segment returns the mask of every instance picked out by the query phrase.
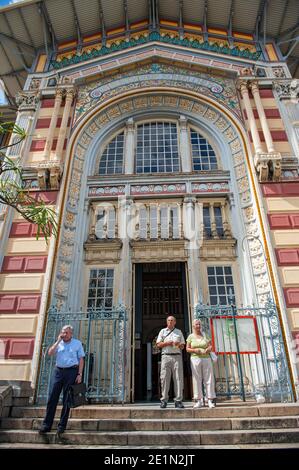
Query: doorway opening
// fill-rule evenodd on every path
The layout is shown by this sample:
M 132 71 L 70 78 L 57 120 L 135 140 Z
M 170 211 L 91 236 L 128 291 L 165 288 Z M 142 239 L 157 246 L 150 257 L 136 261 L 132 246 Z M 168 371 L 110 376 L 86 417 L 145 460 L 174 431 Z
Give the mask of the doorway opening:
M 162 262 L 160 263 L 141 263 L 135 265 L 135 334 L 134 401 L 155 401 L 160 399 L 160 370 L 161 356 L 160 351 L 156 346 L 156 339 L 160 330 L 166 327 L 166 319 L 168 315 L 176 316 L 176 327 L 182 331 L 185 340 L 190 330 L 188 313 L 186 273 L 186 267 L 184 262 Z M 185 349 L 183 353 L 184 373 L 184 399 L 191 399 L 191 374 L 189 362 Z M 172 399 L 173 387 L 170 387 L 170 400 Z

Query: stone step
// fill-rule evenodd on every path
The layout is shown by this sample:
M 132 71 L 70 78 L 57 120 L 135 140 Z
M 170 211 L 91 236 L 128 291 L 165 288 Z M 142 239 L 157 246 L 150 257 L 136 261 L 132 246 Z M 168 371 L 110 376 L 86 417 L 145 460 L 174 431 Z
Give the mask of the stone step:
M 168 408 L 161 410 L 158 403 L 156 406 L 149 406 L 141 408 L 132 406 L 121 406 L 117 405 L 111 406 L 104 405 L 90 406 L 84 406 L 71 410 L 70 418 L 90 419 L 140 419 L 144 420 L 149 419 L 175 419 L 179 418 L 183 419 L 194 418 L 219 418 L 264 417 L 287 416 L 299 416 L 299 404 L 269 404 L 257 406 L 229 406 L 221 405 L 211 409 L 206 407 L 199 409 L 193 409 L 192 404 L 187 404 L 184 409 L 174 409 L 171 403 Z M 45 414 L 45 407 L 14 407 L 11 412 L 11 417 L 38 418 L 43 418 Z M 60 409 L 58 407 L 56 416 L 60 416 Z
M 135 419 L 77 419 L 73 418 L 69 419 L 67 427 L 68 431 L 162 431 L 176 431 L 180 430 L 184 431 L 229 430 L 279 429 L 284 428 L 295 428 L 299 426 L 299 417 L 282 416 L 284 417 L 250 418 L 206 418 L 198 419 L 194 418 L 180 419 L 149 419 L 145 420 Z M 0 423 L 0 429 L 18 430 L 20 429 L 27 430 L 37 430 L 41 427 L 43 418 L 3 418 Z M 53 424 L 53 429 L 57 429 L 58 421 L 57 418 Z
M 299 428 L 288 428 L 283 430 L 254 430 L 242 431 L 238 430 L 210 431 L 154 431 L 110 432 L 103 431 L 95 432 L 88 431 L 82 432 L 66 432 L 61 441 L 54 432 L 43 435 L 39 435 L 36 431 L 26 430 L 2 430 L 0 433 L 0 443 L 13 443 L 58 444 L 64 443 L 69 445 L 73 444 L 95 446 L 95 445 L 135 446 L 180 446 L 188 448 L 194 445 L 198 446 L 205 445 L 226 445 L 249 444 L 266 444 L 299 443 Z

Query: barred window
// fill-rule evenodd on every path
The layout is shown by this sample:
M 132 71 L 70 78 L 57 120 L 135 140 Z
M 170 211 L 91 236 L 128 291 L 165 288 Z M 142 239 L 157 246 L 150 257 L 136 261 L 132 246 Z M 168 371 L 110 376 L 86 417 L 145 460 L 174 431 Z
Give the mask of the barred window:
M 136 173 L 153 173 L 176 172 L 180 170 L 177 133 L 177 127 L 175 123 L 159 122 L 153 122 L 140 125 L 137 128 L 136 170 Z
M 193 170 L 195 171 L 210 170 L 217 169 L 217 160 L 215 152 L 207 140 L 194 130 L 191 129 L 190 133 L 191 135 L 192 156 L 193 164 Z
M 118 174 L 123 173 L 123 165 L 124 143 L 124 131 L 115 137 L 107 146 L 104 151 L 101 157 L 99 167 L 99 175 L 112 174 Z
M 207 266 L 208 281 L 210 302 L 211 305 L 228 305 L 232 302 L 235 303 L 235 294 L 232 274 L 232 270 L 230 266 Z
M 113 304 L 113 287 L 114 269 L 106 269 L 91 269 L 90 274 L 89 286 L 88 295 L 88 301 L 87 305 L 89 309 L 96 308 L 102 308 L 111 309 Z

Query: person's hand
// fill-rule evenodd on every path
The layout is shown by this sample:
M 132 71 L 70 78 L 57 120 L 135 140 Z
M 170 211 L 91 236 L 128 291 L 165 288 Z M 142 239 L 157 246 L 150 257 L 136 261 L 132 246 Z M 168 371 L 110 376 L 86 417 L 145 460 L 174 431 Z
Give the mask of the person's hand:
M 57 338 L 57 341 L 61 341 L 63 339 L 63 335 L 62 332 L 60 332 Z
M 75 383 L 78 384 L 82 382 L 82 375 L 80 375 L 78 374 L 76 378 Z
M 168 341 L 167 346 L 174 346 L 174 342 L 172 341 Z
M 174 343 L 173 341 L 173 346 L 177 347 L 178 349 L 180 347 L 181 343 L 179 341 L 175 341 Z

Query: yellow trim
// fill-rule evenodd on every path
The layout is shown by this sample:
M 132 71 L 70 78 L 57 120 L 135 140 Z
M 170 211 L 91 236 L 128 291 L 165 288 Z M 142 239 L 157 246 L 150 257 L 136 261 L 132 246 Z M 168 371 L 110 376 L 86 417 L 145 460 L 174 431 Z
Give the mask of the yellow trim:
M 196 30 L 202 32 L 203 28 L 202 30 L 202 26 L 198 25 L 184 23 L 184 27 L 185 29 L 189 29 Z
M 223 35 L 227 36 L 227 30 L 223 29 L 213 28 L 208 28 L 208 33 Z
M 270 61 L 274 61 L 274 62 L 279 60 L 274 47 L 273 44 L 266 44 L 265 48 L 268 55 Z
M 174 21 L 162 20 L 160 20 L 160 24 L 166 26 L 178 26 L 178 22 Z
M 120 27 L 118 28 L 109 30 L 108 32 L 107 30 L 107 37 L 109 37 L 109 35 L 118 33 L 123 32 L 125 31 L 125 27 Z
M 139 27 L 143 26 L 148 25 L 148 21 L 147 20 L 143 20 L 145 21 L 141 21 L 136 23 L 131 24 L 130 29 L 133 30 Z
M 253 35 L 241 33 L 234 32 L 233 34 L 233 38 L 234 37 L 241 39 L 253 40 Z
M 93 41 L 97 39 L 101 40 L 102 35 L 100 34 L 102 33 L 98 33 L 90 36 L 87 36 L 83 38 L 83 43 L 89 42 Z
M 59 45 L 58 46 L 58 51 L 63 50 L 70 47 L 75 46 L 77 45 L 77 41 L 75 39 L 74 41 L 70 41 L 68 42 L 62 43 Z
M 45 54 L 41 54 L 38 59 L 38 61 L 36 67 L 36 72 L 43 72 L 44 70 L 45 65 L 47 60 L 47 56 Z
M 140 97 L 146 95 L 161 93 L 184 97 L 188 97 L 200 102 L 208 103 L 213 107 L 226 116 L 233 125 L 238 130 L 240 138 L 243 144 L 248 170 L 258 214 L 258 218 L 261 229 L 265 249 L 266 261 L 274 295 L 274 299 L 276 304 L 285 348 L 287 361 L 290 373 L 291 382 L 294 398 L 296 397 L 296 392 L 291 364 L 287 345 L 285 329 L 282 317 L 277 287 L 271 263 L 269 262 L 270 258 L 269 249 L 265 233 L 265 230 L 255 182 L 250 162 L 247 144 L 244 135 L 245 130 L 241 128 L 240 124 L 231 115 L 231 114 L 211 99 L 206 97 L 202 97 L 196 92 L 174 88 L 153 87 L 155 88 L 142 88 L 138 90 L 132 90 L 110 99 L 103 103 L 98 107 L 90 112 L 74 131 L 71 141 L 65 177 L 65 183 L 60 207 L 61 209 L 59 216 L 57 237 L 55 241 L 55 246 L 52 267 L 50 275 L 49 286 L 47 296 L 46 311 L 48 311 L 50 303 L 50 293 L 52 292 L 54 273 L 54 269 L 57 260 L 58 248 L 60 241 L 61 225 L 65 211 L 65 201 L 70 183 L 70 170 L 74 155 L 74 148 L 78 143 L 78 136 L 88 125 L 92 118 L 116 102 L 121 102 L 130 97 Z M 43 343 L 47 320 L 47 314 L 46 312 L 45 320 L 43 327 L 41 344 Z M 40 371 L 41 357 L 39 360 L 36 377 L 38 377 Z

